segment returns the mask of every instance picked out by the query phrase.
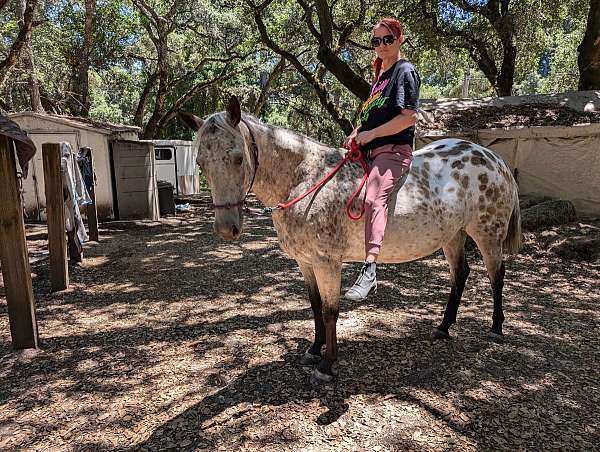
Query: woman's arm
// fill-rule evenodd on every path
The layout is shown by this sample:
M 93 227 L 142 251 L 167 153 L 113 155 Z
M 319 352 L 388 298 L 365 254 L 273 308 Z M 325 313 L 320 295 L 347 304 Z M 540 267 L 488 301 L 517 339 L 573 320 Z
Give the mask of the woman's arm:
M 389 121 L 374 129 L 358 133 L 355 139 L 359 145 L 364 145 L 377 138 L 396 134 L 416 124 L 417 118 L 417 113 L 415 110 L 407 109 L 403 109 L 401 113 Z

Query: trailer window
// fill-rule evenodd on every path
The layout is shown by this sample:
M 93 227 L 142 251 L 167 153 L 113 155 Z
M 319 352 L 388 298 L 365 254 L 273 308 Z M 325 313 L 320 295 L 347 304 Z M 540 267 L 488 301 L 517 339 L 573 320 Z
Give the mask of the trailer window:
M 158 160 L 171 160 L 172 158 L 172 150 L 169 148 L 155 148 L 155 159 Z

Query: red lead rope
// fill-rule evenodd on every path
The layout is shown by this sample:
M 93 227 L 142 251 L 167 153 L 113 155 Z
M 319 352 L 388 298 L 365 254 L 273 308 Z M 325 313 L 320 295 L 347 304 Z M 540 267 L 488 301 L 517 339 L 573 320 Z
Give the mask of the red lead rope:
M 349 218 L 353 220 L 358 220 L 362 218 L 365 210 L 365 198 L 363 197 L 360 215 L 354 216 L 351 211 L 352 205 L 354 201 L 359 195 L 368 180 L 368 164 L 363 153 L 361 152 L 360 147 L 353 139 L 350 144 L 350 148 L 346 153 L 344 157 L 333 170 L 306 192 L 290 201 L 277 204 L 276 209 L 287 209 L 300 201 L 310 194 L 319 189 L 329 182 L 342 167 L 349 161 L 356 162 L 360 162 L 364 171 L 364 175 L 360 184 L 356 191 L 351 196 L 346 205 L 346 212 Z

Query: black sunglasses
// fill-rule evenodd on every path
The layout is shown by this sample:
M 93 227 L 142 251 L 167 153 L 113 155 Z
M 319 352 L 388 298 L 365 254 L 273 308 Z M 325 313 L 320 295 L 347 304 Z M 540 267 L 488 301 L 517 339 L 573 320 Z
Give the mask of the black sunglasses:
M 383 38 L 377 37 L 372 37 L 370 42 L 372 47 L 375 48 L 381 45 L 382 43 L 387 46 L 387 45 L 391 45 L 397 38 L 396 38 L 391 34 L 387 35 L 386 34 Z

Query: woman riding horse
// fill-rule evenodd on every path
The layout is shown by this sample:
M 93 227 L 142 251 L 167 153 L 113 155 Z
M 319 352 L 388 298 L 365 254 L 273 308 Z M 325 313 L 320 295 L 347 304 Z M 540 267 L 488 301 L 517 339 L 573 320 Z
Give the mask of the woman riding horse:
M 371 44 L 376 54 L 373 64 L 375 78 L 369 97 L 362 107 L 360 118 L 361 123 L 344 142 L 347 147 L 353 139 L 362 147 L 363 152 L 367 152 L 371 163 L 366 193 L 365 212 L 365 262 L 355 283 L 345 294 L 346 298 L 352 300 L 363 300 L 376 285 L 376 263 L 383 241 L 388 215 L 388 202 L 391 193 L 401 187 L 405 180 L 413 159 L 412 154 L 420 84 L 420 77 L 413 65 L 402 58 L 400 48 L 404 40 L 402 26 L 398 20 L 386 17 L 374 26 Z

